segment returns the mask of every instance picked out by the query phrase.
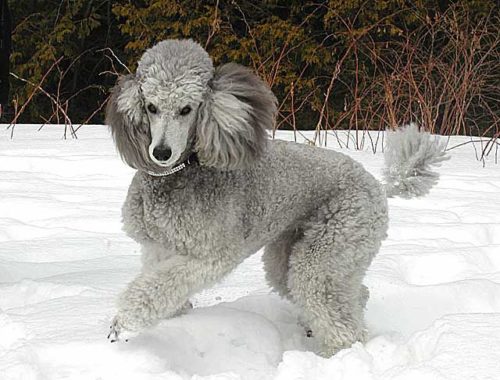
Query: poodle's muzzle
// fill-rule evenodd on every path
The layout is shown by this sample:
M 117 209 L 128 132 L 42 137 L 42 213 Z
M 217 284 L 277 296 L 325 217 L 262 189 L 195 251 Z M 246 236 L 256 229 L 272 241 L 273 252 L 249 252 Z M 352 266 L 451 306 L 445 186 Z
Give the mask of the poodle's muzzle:
M 180 123 L 175 119 L 167 117 L 161 117 L 157 118 L 150 118 L 151 143 L 148 150 L 150 158 L 152 162 L 162 167 L 173 167 L 183 155 L 188 146 L 189 132 L 189 124 L 184 123 Z

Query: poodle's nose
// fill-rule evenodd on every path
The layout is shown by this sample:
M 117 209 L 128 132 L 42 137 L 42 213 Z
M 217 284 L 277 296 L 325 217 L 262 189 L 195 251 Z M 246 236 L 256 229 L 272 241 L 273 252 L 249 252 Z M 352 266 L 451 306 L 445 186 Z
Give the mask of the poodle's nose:
M 172 153 L 170 148 L 165 146 L 163 147 L 157 146 L 159 147 L 155 147 L 153 151 L 153 156 L 159 161 L 166 161 L 171 157 Z

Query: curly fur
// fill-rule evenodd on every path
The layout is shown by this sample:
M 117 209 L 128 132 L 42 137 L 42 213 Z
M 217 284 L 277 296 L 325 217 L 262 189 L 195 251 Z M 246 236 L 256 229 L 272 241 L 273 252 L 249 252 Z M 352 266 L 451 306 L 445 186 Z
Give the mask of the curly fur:
M 138 170 L 131 183 L 123 209 L 124 230 L 143 246 L 143 270 L 119 298 L 117 315 L 111 330 L 116 338 L 122 329 L 139 330 L 163 318 L 169 318 L 181 311 L 192 294 L 220 280 L 251 254 L 265 246 L 263 258 L 267 279 L 274 289 L 300 307 L 304 324 L 312 330 L 321 354 L 328 356 L 364 337 L 363 309 L 369 294 L 362 282 L 366 270 L 386 235 L 388 221 L 386 196 L 383 186 L 359 164 L 343 154 L 299 144 L 266 140 L 266 129 L 271 128 L 276 110 L 276 101 L 267 85 L 247 69 L 232 63 L 213 70 L 204 50 L 193 41 L 165 41 L 145 52 L 135 77 L 126 77 L 117 84 L 108 107 L 108 120 L 119 151 L 126 162 Z M 148 154 L 155 143 L 154 132 L 161 144 L 184 149 L 163 166 L 172 166 L 197 153 L 199 161 L 174 174 L 162 177 L 152 176 L 147 172 L 160 169 Z M 189 101 L 193 111 L 191 116 L 180 116 L 178 109 Z M 148 114 L 143 105 L 153 103 L 160 109 L 155 115 Z

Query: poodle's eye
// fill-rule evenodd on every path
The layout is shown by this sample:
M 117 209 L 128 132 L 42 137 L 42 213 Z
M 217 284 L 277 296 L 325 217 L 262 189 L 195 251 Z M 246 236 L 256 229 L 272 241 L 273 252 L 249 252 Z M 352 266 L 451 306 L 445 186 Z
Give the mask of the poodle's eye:
M 180 114 L 181 115 L 183 116 L 189 114 L 191 112 L 192 108 L 188 105 L 181 109 Z
M 147 108 L 150 113 L 155 114 L 157 113 L 157 109 L 154 105 L 150 103 L 151 104 L 148 104 Z

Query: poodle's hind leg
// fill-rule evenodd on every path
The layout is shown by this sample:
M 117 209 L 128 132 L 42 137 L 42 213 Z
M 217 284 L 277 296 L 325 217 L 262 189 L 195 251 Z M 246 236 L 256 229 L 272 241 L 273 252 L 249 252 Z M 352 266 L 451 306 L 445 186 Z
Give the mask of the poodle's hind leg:
M 292 230 L 282 233 L 277 239 L 265 246 L 264 253 L 262 257 L 267 282 L 272 289 L 284 298 L 289 298 L 288 278 L 289 264 L 289 259 L 291 252 L 292 245 L 297 241 L 301 234 L 298 230 Z
M 363 310 L 364 309 L 366 308 L 366 305 L 370 295 L 369 289 L 363 284 L 361 285 L 360 304 Z
M 355 341 L 364 341 L 366 337 L 363 316 L 363 310 L 368 297 L 368 292 L 362 281 L 366 270 L 380 246 L 380 242 L 385 236 L 387 218 L 383 211 L 374 219 L 373 213 L 368 215 L 358 207 L 347 207 L 328 205 L 322 207 L 312 219 L 304 227 L 304 236 L 293 245 L 289 263 L 289 272 L 288 285 L 292 299 L 302 310 L 304 322 L 311 328 L 312 334 L 319 346 L 317 353 L 329 357 L 341 349 L 350 347 Z
M 264 253 L 262 257 L 266 280 L 270 287 L 283 298 L 291 300 L 290 290 L 288 286 L 289 268 L 289 261 L 293 244 L 303 235 L 299 229 L 294 229 L 282 233 L 279 237 L 269 244 L 265 246 Z M 311 337 L 312 335 L 312 331 L 308 325 L 307 321 L 300 319 L 299 324 L 304 328 L 306 336 Z

